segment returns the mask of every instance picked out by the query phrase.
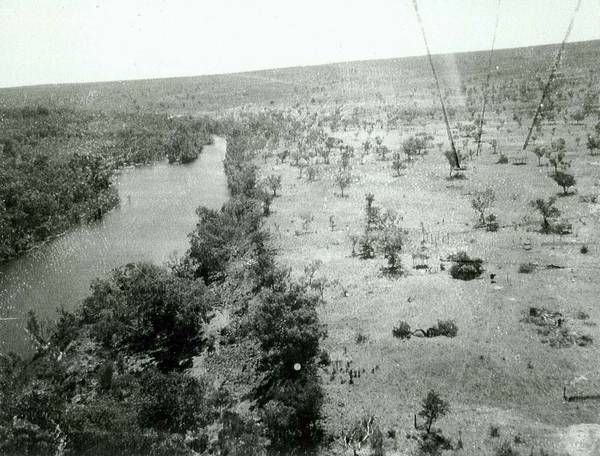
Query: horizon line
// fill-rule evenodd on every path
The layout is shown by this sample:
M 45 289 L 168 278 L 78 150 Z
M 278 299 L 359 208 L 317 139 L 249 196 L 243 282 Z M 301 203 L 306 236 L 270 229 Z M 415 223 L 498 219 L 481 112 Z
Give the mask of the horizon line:
M 83 81 L 63 82 L 54 82 L 9 86 L 0 86 L 0 91 L 8 90 L 49 87 L 94 84 L 129 83 L 147 81 L 153 81 L 173 79 L 184 79 L 221 76 L 238 75 L 276 70 L 285 70 L 299 68 L 308 68 L 324 66 L 358 63 L 375 61 L 398 60 L 426 57 L 427 53 L 419 54 L 374 58 L 362 58 L 350 60 L 332 61 L 327 62 L 302 65 L 289 65 L 237 71 L 212 73 L 184 75 L 167 76 L 132 78 L 128 79 L 114 79 Z M 552 43 L 538 44 L 510 47 L 498 47 L 493 51 L 524 49 L 540 47 L 545 47 L 560 46 L 561 42 L 554 42 Z M 469 54 L 489 51 L 489 49 L 475 49 L 477 50 L 432 53 L 431 56 L 443 56 Z M 585 43 L 600 41 L 600 37 L 591 39 L 574 41 L 568 41 L 566 45 Z

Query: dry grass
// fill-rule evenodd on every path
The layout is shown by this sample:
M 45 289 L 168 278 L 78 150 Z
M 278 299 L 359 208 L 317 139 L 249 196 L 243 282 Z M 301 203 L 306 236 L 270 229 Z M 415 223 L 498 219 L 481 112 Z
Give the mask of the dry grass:
M 401 436 L 412 428 L 412 417 L 429 388 L 434 388 L 450 401 L 453 412 L 441 425 L 453 438 L 462 429 L 466 454 L 481 455 L 493 450 L 486 433 L 491 425 L 507 426 L 523 434 L 528 445 L 547 443 L 559 427 L 580 422 L 599 422 L 593 404 L 566 405 L 562 400 L 562 387 L 578 375 L 591 374 L 600 360 L 598 351 L 576 346 L 559 351 L 541 343 L 535 331 L 521 321 L 523 312 L 532 305 L 549 307 L 567 314 L 585 310 L 592 321 L 600 319 L 596 303 L 598 288 L 595 281 L 600 265 L 595 255 L 579 255 L 579 240 L 592 247 L 599 242 L 598 220 L 593 215 L 594 205 L 579 202 L 576 197 L 560 199 L 557 205 L 573 224 L 574 235 L 562 237 L 538 234 L 537 217 L 527 204 L 532 198 L 553 196 L 560 190 L 548 176 L 548 168 L 538 166 L 535 157 L 525 166 L 496 165 L 497 156 L 484 149 L 483 155 L 468 163 L 467 180 L 449 182 L 447 163 L 436 147 L 410 165 L 402 177 L 395 177 L 390 162 L 376 161 L 374 155 L 363 165 L 353 163 L 354 182 L 347 190 L 348 198 L 339 198 L 331 176 L 336 168 L 335 159 L 330 166 L 322 165 L 320 180 L 309 183 L 299 179 L 297 169 L 271 162 L 263 166 L 264 174 L 283 174 L 282 194 L 272 205 L 273 213 L 269 220 L 282 261 L 299 274 L 305 265 L 316 258 L 324 262 L 320 272 L 339 285 L 329 287 L 320 314 L 330 331 L 324 347 L 336 358 L 347 348 L 354 368 L 366 371 L 353 385 L 341 384 L 340 376 L 323 375 L 327 393 L 326 426 L 332 433 L 362 413 L 375 413 L 385 429 L 398 428 Z M 375 205 L 398 210 L 403 216 L 403 227 L 409 229 L 412 248 L 420 243 L 422 222 L 428 233 L 430 254 L 443 258 L 459 249 L 483 259 L 486 271 L 481 279 L 465 282 L 451 279 L 447 272 L 430 273 L 414 271 L 406 277 L 392 279 L 381 274 L 384 259 L 362 260 L 352 256 L 349 235 L 364 230 L 364 196 L 368 192 L 375 194 Z M 477 219 L 470 205 L 470 193 L 491 186 L 498 197 L 493 207 L 501 226 L 531 221 L 529 226 L 502 229 L 496 233 L 473 229 Z M 423 329 L 448 318 L 458 322 L 458 337 L 400 340 L 392 336 L 392 329 L 401 319 Z M 579 193 L 594 193 L 594 169 L 583 152 L 575 156 L 571 172 L 577 176 Z M 524 131 L 512 126 L 519 134 L 501 135 L 500 148 L 511 157 Z M 535 275 L 518 274 L 518 265 L 525 262 L 559 265 L 565 269 L 539 269 Z M 417 130 L 408 128 L 402 132 L 373 132 L 387 137 L 384 143 L 394 150 L 403 139 Z M 311 232 L 300 237 L 294 234 L 301 224 L 300 213 L 309 210 L 314 217 Z M 356 137 L 352 131 L 342 138 L 359 148 L 365 134 Z M 589 326 L 585 331 L 597 340 L 598 328 Z M 331 232 L 328 220 L 333 214 L 338 228 Z M 364 343 L 355 343 L 359 333 L 368 337 Z M 533 246 L 529 252 L 522 248 L 527 238 Z M 442 126 L 427 129 L 439 137 Z M 489 282 L 489 273 L 496 273 L 496 283 Z

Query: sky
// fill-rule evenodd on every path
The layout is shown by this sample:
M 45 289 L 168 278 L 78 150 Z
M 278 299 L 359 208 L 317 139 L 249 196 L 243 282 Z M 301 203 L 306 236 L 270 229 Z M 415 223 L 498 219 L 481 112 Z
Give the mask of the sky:
M 345 61 L 423 55 L 425 50 L 411 0 L 0 0 L 0 87 L 54 83 L 85 82 L 201 75 Z M 433 54 L 489 49 L 492 39 L 498 0 L 418 0 Z M 501 0 L 496 48 L 506 48 L 561 42 L 577 0 Z M 569 41 L 600 39 L 600 0 L 583 0 Z

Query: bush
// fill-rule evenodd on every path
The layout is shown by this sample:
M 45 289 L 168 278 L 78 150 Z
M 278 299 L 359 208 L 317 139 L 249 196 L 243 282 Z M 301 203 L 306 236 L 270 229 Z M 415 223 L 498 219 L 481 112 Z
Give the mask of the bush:
M 375 238 L 369 235 L 370 234 L 365 234 L 360 238 L 359 243 L 359 258 L 364 259 L 371 259 L 375 257 Z
M 499 429 L 498 426 L 492 425 L 491 424 L 489 431 L 489 433 L 490 437 L 495 438 L 499 437 L 500 435 Z
M 400 321 L 398 325 L 393 327 L 392 332 L 393 337 L 399 338 L 402 339 L 410 339 L 412 333 L 410 325 L 406 322 L 404 321 Z
M 431 333 L 433 333 L 433 336 L 444 336 L 452 338 L 456 336 L 458 332 L 458 327 L 454 321 L 448 320 L 446 321 L 439 321 L 436 326 L 433 327 Z
M 533 272 L 536 270 L 537 266 L 536 264 L 529 262 L 527 263 L 523 263 L 519 265 L 518 272 L 521 273 L 525 273 L 525 274 Z
M 451 255 L 450 260 L 455 263 L 451 266 L 450 271 L 452 278 L 466 281 L 475 279 L 481 275 L 483 271 L 483 267 L 482 266 L 483 260 L 476 258 L 471 258 L 463 251 Z
M 593 337 L 589 335 L 582 335 L 578 337 L 577 336 L 576 342 L 578 346 L 580 346 L 585 347 L 593 344 Z
M 368 337 L 367 335 L 362 332 L 362 330 L 358 332 L 355 339 L 357 344 L 362 344 L 367 342 L 369 338 Z
M 375 428 L 370 438 L 369 437 L 372 453 L 371 451 L 371 456 L 385 456 L 384 439 L 384 435 L 379 426 L 375 426 Z
M 589 250 L 587 246 L 585 245 L 583 245 L 580 249 L 580 253 L 583 254 L 587 254 Z

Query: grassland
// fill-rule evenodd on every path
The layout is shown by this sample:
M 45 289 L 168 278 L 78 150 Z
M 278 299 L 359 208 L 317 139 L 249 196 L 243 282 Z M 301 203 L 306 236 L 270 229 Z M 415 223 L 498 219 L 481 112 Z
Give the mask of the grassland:
M 355 417 L 370 413 L 382 418 L 386 428 L 412 429 L 412 414 L 418 410 L 420 401 L 430 387 L 442 392 L 455 407 L 450 422 L 443 424 L 455 436 L 462 430 L 466 454 L 484 454 L 495 443 L 488 438 L 488 427 L 498 425 L 503 436 L 522 434 L 529 445 L 553 447 L 552 441 L 561 426 L 598 420 L 595 404 L 566 404 L 561 396 L 563 387 L 582 375 L 598 384 L 593 367 L 600 361 L 597 349 L 576 347 L 556 349 L 542 343 L 531 325 L 522 322 L 530 306 L 543 306 L 563 312 L 577 331 L 600 337 L 595 323 L 600 317 L 596 307 L 599 233 L 597 211 L 572 196 L 561 199 L 558 206 L 573 223 L 576 236 L 563 237 L 538 234 L 535 224 L 505 228 L 496 233 L 473 229 L 476 219 L 470 204 L 471 192 L 492 186 L 498 198 L 493 208 L 501 224 L 519 225 L 532 216 L 528 203 L 533 196 L 556 195 L 558 186 L 547 176 L 549 169 L 530 162 L 525 166 L 499 165 L 489 151 L 468 164 L 467 180 L 448 181 L 445 158 L 433 151 L 407 168 L 401 177 L 395 177 L 389 163 L 371 159 L 355 168 L 357 180 L 347 190 L 348 198 L 342 198 L 325 171 L 323 177 L 310 185 L 301 181 L 295 168 L 271 162 L 262 168 L 283 177 L 281 196 L 274 201 L 269 223 L 276 236 L 280 259 L 301 275 L 304 267 L 315 259 L 324 262 L 319 271 L 333 284 L 328 290 L 319 314 L 330 330 L 326 346 L 333 355 L 345 359 L 344 349 L 356 367 L 366 372 L 352 385 L 339 383 L 344 376 L 323 375 L 329 396 L 326 412 L 331 430 L 338 431 Z M 391 279 L 382 275 L 383 259 L 363 260 L 351 256 L 349 234 L 363 230 L 365 193 L 374 193 L 376 205 L 397 210 L 403 217 L 402 226 L 408 229 L 411 244 L 418 247 L 422 238 L 421 222 L 425 228 L 429 256 L 443 258 L 462 249 L 485 260 L 486 276 L 470 282 L 454 281 L 446 271 L 431 273 L 412 270 L 406 277 Z M 425 327 L 446 319 L 454 319 L 460 327 L 456 338 L 398 340 L 392 337 L 392 329 L 401 319 L 410 322 L 413 327 Z M 573 165 L 580 193 L 597 192 L 597 171 L 582 150 Z M 528 261 L 543 265 L 558 264 L 565 269 L 540 270 L 528 275 L 518 273 L 519 264 Z M 307 233 L 302 233 L 299 215 L 307 210 L 315 217 Z M 411 134 L 410 129 L 388 134 L 386 142 L 395 149 L 401 137 Z M 579 310 L 591 317 L 584 322 L 574 317 Z M 585 256 L 578 252 L 584 243 L 591 249 Z M 529 239 L 534 248 L 527 252 L 522 245 Z M 328 220 L 332 215 L 338 226 L 332 231 Z M 365 343 L 356 343 L 359 333 L 368 337 Z M 486 275 L 490 273 L 497 274 L 493 285 Z M 397 445 L 402 448 L 406 441 L 401 437 Z

